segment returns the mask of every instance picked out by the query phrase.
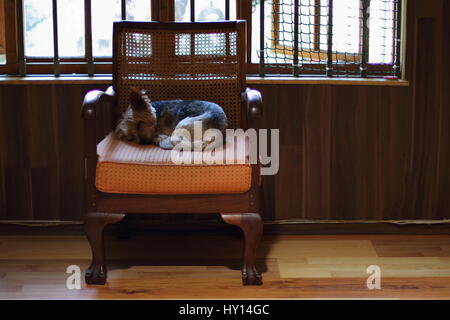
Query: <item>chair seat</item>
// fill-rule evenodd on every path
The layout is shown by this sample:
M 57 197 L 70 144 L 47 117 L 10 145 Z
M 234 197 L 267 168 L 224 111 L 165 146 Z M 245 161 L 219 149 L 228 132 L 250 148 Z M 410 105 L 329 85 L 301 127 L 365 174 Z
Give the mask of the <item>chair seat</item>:
M 172 160 L 170 150 L 164 150 L 155 145 L 149 145 L 145 146 L 118 140 L 111 133 L 97 145 L 98 160 L 96 171 L 96 186 L 98 190 L 107 193 L 132 194 L 152 194 L 156 195 L 173 194 L 233 194 L 247 192 L 251 186 L 252 169 L 248 159 L 247 147 L 238 143 L 224 145 L 223 154 L 233 151 L 233 161 L 213 161 L 221 157 L 212 158 L 210 153 L 194 152 L 183 152 L 183 159 L 189 158 L 194 159 L 193 163 L 176 164 Z

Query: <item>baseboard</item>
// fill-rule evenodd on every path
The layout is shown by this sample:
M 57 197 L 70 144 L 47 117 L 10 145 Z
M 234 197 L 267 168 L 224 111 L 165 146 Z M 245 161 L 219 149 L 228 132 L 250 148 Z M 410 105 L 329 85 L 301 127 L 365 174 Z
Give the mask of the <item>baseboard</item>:
M 375 222 L 356 222 L 346 221 L 326 222 L 302 221 L 264 222 L 264 234 L 277 235 L 352 234 L 400 234 L 423 235 L 435 235 L 450 234 L 450 221 L 430 221 L 390 222 L 379 221 Z M 132 233 L 187 233 L 224 234 L 237 232 L 237 228 L 223 223 L 220 219 L 180 221 L 170 219 L 166 221 L 160 220 L 135 219 L 126 219 L 123 223 L 107 227 L 107 233 L 115 233 L 120 228 L 127 228 Z M 59 235 L 63 234 L 74 235 L 84 234 L 82 222 L 35 221 L 24 221 L 0 222 L 0 235 L 53 235 Z

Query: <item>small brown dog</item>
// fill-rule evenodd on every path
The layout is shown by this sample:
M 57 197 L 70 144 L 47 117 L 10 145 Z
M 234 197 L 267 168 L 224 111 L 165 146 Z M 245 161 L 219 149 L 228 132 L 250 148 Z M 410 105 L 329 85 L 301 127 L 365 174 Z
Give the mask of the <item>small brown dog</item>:
M 218 105 L 212 102 L 196 100 L 174 100 L 158 101 L 152 102 L 149 98 L 145 90 L 141 90 L 133 89 L 130 94 L 130 105 L 124 113 L 116 128 L 115 133 L 117 138 L 123 140 L 141 144 L 149 144 L 154 143 L 165 149 L 173 149 L 174 146 L 185 141 L 178 135 L 172 135 L 176 129 L 183 129 L 187 131 L 190 137 L 194 137 L 194 126 L 201 123 L 202 137 L 202 141 L 193 141 L 189 138 L 188 144 L 194 145 L 199 143 L 202 150 L 210 149 L 222 144 L 224 140 L 216 142 L 214 138 L 204 141 L 203 136 L 204 132 L 209 129 L 216 129 L 220 131 L 223 136 L 227 127 L 227 118 L 222 108 Z

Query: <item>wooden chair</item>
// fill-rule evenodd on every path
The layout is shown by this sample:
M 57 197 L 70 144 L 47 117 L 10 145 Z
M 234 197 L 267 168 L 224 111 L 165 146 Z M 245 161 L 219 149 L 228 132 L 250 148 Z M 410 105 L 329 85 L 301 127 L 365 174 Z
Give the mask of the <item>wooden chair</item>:
M 246 177 L 234 177 L 239 185 L 243 181 L 249 181 L 245 190 L 222 191 L 220 178 L 212 189 L 177 194 L 151 191 L 121 192 L 121 185 L 112 188 L 99 187 L 99 179 L 106 184 L 112 181 L 102 169 L 106 162 L 102 162 L 98 147 L 107 140 L 111 143 L 111 136 L 100 139 L 96 127 L 99 103 L 107 103 L 112 106 L 112 115 L 117 119 L 129 103 L 129 92 L 132 87 L 147 89 L 151 100 L 180 99 L 198 99 L 216 102 L 223 107 L 228 117 L 230 128 L 257 128 L 262 111 L 261 96 L 258 91 L 246 88 L 245 65 L 246 40 L 245 21 L 193 23 L 127 22 L 114 22 L 113 47 L 113 86 L 106 91 L 93 90 L 86 94 L 82 109 L 82 115 L 84 119 L 86 202 L 85 229 L 92 251 L 92 262 L 85 275 L 86 284 L 105 284 L 107 276 L 104 247 L 103 229 L 106 225 L 120 221 L 129 213 L 220 213 L 225 222 L 240 227 L 244 235 L 244 252 L 242 278 L 244 285 L 258 285 L 262 283 L 260 275 L 255 267 L 255 252 L 262 233 L 262 224 L 259 212 L 260 164 L 246 164 Z M 176 188 L 182 188 L 195 178 L 202 180 L 202 176 L 191 177 L 191 172 L 178 177 Z M 147 165 L 144 170 L 152 170 L 153 174 L 162 175 L 151 165 Z M 129 179 L 140 179 L 139 175 L 120 180 L 129 185 Z M 122 163 L 116 163 L 119 177 Z M 168 174 L 168 179 L 178 172 Z

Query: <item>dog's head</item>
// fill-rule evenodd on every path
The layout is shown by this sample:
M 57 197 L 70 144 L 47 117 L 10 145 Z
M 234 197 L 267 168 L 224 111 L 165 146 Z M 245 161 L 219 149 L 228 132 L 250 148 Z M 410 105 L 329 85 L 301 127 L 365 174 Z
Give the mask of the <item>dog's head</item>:
M 130 93 L 130 105 L 124 114 L 123 118 L 119 123 L 116 129 L 117 138 L 135 142 L 139 144 L 151 144 L 153 141 L 157 122 L 155 109 L 153 108 L 145 90 L 140 90 L 133 88 Z
M 146 90 L 139 90 L 132 88 L 130 95 L 130 106 L 133 112 L 133 122 L 135 126 L 135 130 L 137 134 L 137 143 L 144 144 L 149 144 L 153 142 L 156 126 L 156 113 L 154 109 L 151 105 L 151 100 L 148 98 Z

